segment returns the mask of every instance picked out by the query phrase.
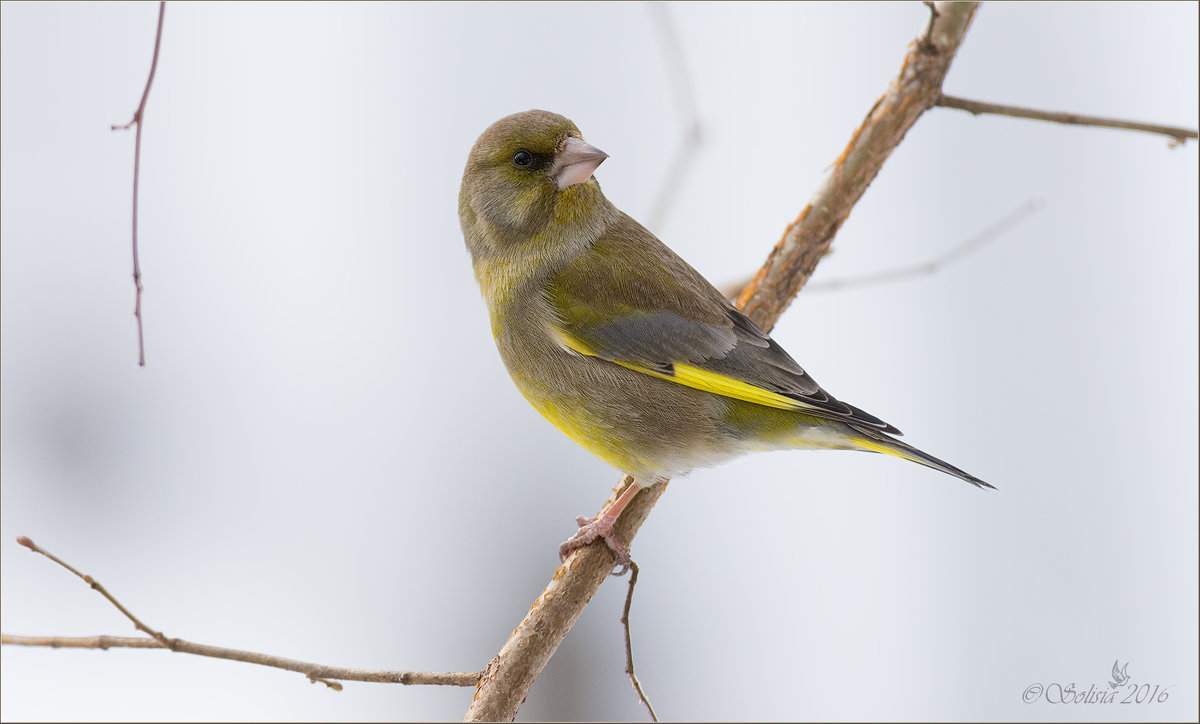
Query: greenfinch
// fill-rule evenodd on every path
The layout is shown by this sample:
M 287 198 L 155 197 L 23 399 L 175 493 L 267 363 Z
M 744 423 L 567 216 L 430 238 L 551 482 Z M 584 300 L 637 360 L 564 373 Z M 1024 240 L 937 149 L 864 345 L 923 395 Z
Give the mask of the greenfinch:
M 753 451 L 796 448 L 856 450 L 890 454 L 956 476 L 978 487 L 992 485 L 892 437 L 901 432 L 882 420 L 828 394 L 773 339 L 733 306 L 716 288 L 647 229 L 610 203 L 592 174 L 608 155 L 585 141 L 573 121 L 552 112 L 533 110 L 501 118 L 480 135 L 467 158 L 459 198 L 460 224 L 488 310 L 495 343 L 514 383 L 537 411 L 577 443 L 635 479 L 621 495 L 595 520 L 580 519 L 580 530 L 559 549 L 561 556 L 600 537 L 623 564 L 629 561 L 627 548 L 613 536 L 612 524 L 640 487 Z

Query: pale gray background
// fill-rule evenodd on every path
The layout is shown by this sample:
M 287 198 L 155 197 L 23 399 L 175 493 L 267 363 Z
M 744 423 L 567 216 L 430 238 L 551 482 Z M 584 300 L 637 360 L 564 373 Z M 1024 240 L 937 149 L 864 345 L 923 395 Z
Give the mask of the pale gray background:
M 148 367 L 136 368 L 128 228 L 133 135 L 109 132 L 136 107 L 150 61 L 156 5 L 4 4 L 2 12 L 2 630 L 20 634 L 131 634 L 120 614 L 74 578 L 11 542 L 24 533 L 100 579 L 149 623 L 184 638 L 346 666 L 468 671 L 486 664 L 548 579 L 576 514 L 595 512 L 618 475 L 542 421 L 513 388 L 494 349 L 458 226 L 456 203 L 462 164 L 475 137 L 499 116 L 537 106 L 568 114 L 610 158 L 596 174 L 611 200 L 644 219 L 682 137 L 659 37 L 646 4 L 315 5 L 171 4 L 144 137 L 142 232 Z M 802 293 L 774 334 L 830 392 L 897 424 L 918 445 L 998 485 L 990 493 L 897 459 L 846 453 L 778 453 L 753 457 L 674 482 L 634 545 L 644 574 L 633 614 L 639 672 L 662 717 L 674 719 L 1196 719 L 1197 710 L 1197 145 L 1170 150 L 1160 137 L 934 111 L 919 121 L 844 226 L 817 279 L 881 270 L 939 255 L 1032 197 L 1045 209 L 981 252 L 931 277 L 858 290 Z M 694 85 L 706 139 L 657 233 L 718 284 L 753 273 L 892 76 L 927 14 L 921 5 L 736 4 L 670 5 Z M 1196 4 L 985 4 L 951 70 L 946 91 L 987 100 L 1196 126 L 1197 8 Z M 338 694 L 282 671 L 153 651 L 4 650 L 0 713 L 6 719 L 459 719 L 471 691 L 355 684 Z M 522 719 L 645 719 L 622 673 L 621 579 L 606 583 L 529 697 Z M 1166 704 L 1069 706 L 1021 702 L 1032 682 L 1106 686 L 1113 659 L 1126 662 L 1134 682 L 1171 687 Z

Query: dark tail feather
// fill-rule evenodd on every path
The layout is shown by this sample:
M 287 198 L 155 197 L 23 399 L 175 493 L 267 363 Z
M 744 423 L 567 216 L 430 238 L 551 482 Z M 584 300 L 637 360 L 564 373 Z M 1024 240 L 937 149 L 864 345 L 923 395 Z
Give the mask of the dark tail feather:
M 879 433 L 879 431 L 868 428 L 864 429 L 855 427 L 863 436 L 853 440 L 861 449 L 890 455 L 921 464 L 959 478 L 980 488 L 994 489 L 994 486 L 960 469 L 926 453 L 908 444 Z

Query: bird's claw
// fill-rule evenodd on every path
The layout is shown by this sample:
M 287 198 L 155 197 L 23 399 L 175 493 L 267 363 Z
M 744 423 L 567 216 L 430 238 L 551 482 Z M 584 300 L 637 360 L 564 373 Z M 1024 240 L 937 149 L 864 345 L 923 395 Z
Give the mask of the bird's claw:
M 604 516 L 593 518 L 579 516 L 576 521 L 579 529 L 572 537 L 562 543 L 559 550 L 560 560 L 564 561 L 574 550 L 588 545 L 597 539 L 602 539 L 615 557 L 615 564 L 621 566 L 621 570 L 613 574 L 622 575 L 630 569 L 631 560 L 628 547 L 618 540 L 613 530 L 613 520 Z

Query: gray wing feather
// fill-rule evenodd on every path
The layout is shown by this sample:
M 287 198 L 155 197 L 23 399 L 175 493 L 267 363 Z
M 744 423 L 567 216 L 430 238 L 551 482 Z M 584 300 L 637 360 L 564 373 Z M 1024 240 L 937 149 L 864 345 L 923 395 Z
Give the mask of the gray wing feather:
M 687 319 L 665 310 L 624 316 L 571 331 L 589 344 L 602 360 L 635 362 L 668 372 L 675 363 L 683 363 L 738 379 L 795 399 L 813 408 L 816 413 L 857 422 L 894 434 L 900 434 L 896 428 L 868 413 L 839 401 L 823 390 L 793 358 L 751 320 L 736 309 L 728 307 L 726 326 L 717 326 Z

